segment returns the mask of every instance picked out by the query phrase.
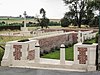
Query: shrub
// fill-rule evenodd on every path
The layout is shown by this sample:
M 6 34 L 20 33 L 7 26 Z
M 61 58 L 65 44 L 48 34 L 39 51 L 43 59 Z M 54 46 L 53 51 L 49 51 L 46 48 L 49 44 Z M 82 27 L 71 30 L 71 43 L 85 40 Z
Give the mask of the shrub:
M 43 56 L 43 52 L 41 50 L 40 53 L 40 57 Z
M 95 42 L 98 43 L 98 39 L 99 35 L 98 32 L 96 35 Z
M 48 54 L 50 52 L 46 50 L 43 51 L 44 54 Z
M 0 63 L 1 63 L 3 55 L 4 55 L 4 51 L 1 47 L 0 50 Z
M 62 18 L 61 21 L 61 26 L 63 27 L 67 27 L 71 24 L 69 19 L 65 18 Z
M 60 26 L 60 23 L 51 21 L 50 23 L 49 21 L 49 26 Z

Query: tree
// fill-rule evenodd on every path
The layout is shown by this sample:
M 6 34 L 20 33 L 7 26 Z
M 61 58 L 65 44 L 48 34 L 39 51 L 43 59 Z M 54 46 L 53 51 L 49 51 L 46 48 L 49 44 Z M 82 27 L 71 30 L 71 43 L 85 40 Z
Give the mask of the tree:
M 44 26 L 45 27 L 48 28 L 49 23 L 49 19 L 47 18 L 46 17 L 46 12 L 42 7 L 40 10 L 40 14 L 42 14 L 42 19 L 41 17 L 40 19 L 38 14 L 36 17 L 33 18 L 37 21 L 36 25 L 38 26 L 41 26 L 42 30 Z
M 75 25 L 76 25 L 80 28 L 81 27 L 81 23 L 83 19 L 89 19 L 94 17 L 93 8 L 94 2 L 91 0 L 63 0 L 67 7 L 68 6 L 69 6 L 69 10 L 71 11 L 67 12 L 66 12 L 65 16 L 68 15 L 68 16 L 72 21 L 74 24 Z
M 48 18 L 45 18 L 41 19 L 40 25 L 42 29 L 44 27 L 48 28 L 49 20 Z
M 46 27 L 47 28 L 49 23 L 49 19 L 47 18 L 46 17 L 46 12 L 42 7 L 40 10 L 40 14 L 42 14 L 42 18 L 39 20 L 41 20 L 40 24 L 41 28 Z
M 68 27 L 71 23 L 69 19 L 64 17 L 64 18 L 61 19 L 61 26 L 64 27 Z
M 46 18 L 46 12 L 42 7 L 40 10 L 40 14 L 44 14 L 41 16 L 44 18 Z

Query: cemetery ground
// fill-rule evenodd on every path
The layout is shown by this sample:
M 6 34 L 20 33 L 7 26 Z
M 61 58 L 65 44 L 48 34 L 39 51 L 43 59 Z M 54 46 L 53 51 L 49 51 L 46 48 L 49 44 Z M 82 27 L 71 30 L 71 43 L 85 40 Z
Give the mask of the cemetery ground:
M 43 54 L 41 57 L 43 58 L 56 59 L 60 59 L 60 49 L 54 49 L 53 52 Z M 66 48 L 65 52 L 66 56 L 65 54 L 65 59 L 68 60 L 73 61 L 74 56 L 73 58 L 74 55 L 73 52 L 74 54 L 73 49 L 73 45 L 68 45 Z M 24 37 L 26 36 L 22 37 L 12 37 L 8 36 L 4 37 L 1 36 L 0 38 L 0 42 L 3 43 L 4 42 L 16 40 L 20 40 L 30 38 L 28 37 Z M 4 51 L 0 46 L 0 60 L 1 62 L 4 52 Z M 85 43 L 95 43 L 95 38 L 90 40 L 85 41 Z M 6 45 L 4 44 L 0 45 L 3 47 Z
M 57 70 L 52 70 L 48 69 L 44 70 L 46 69 L 37 68 L 33 69 L 29 68 L 18 68 L 4 67 L 0 67 L 0 75 L 83 75 L 81 74 L 86 75 L 99 75 L 100 72 L 96 71 L 97 72 L 80 72 L 82 73 L 78 72 L 74 72 L 64 71 L 65 70 L 62 71 L 61 69 Z M 69 45 L 66 49 L 66 60 L 73 60 L 73 45 Z M 59 51 L 60 50 L 54 50 L 56 51 L 49 53 L 51 54 L 46 54 L 43 56 L 41 57 L 46 58 L 52 59 L 51 58 L 55 59 L 59 59 L 59 54 L 60 56 Z M 8 41 L 17 40 L 24 39 L 24 37 L 13 37 L 13 38 L 8 36 L 8 37 L 1 37 L 2 43 L 4 39 L 4 41 Z M 0 49 L 1 55 L 0 53 L 1 56 L 1 60 L 4 52 L 4 51 L 1 47 Z M 94 39 L 87 41 L 88 44 L 88 42 L 91 43 L 95 42 L 95 39 Z M 25 39 L 29 38 L 30 37 L 26 37 Z M 7 38 L 11 39 L 9 40 L 7 40 Z M 13 39 L 16 38 L 18 39 Z
M 0 36 L 0 45 L 4 47 L 6 42 L 10 41 L 19 40 L 30 38 L 32 37 L 28 36 L 17 36 L 19 37 L 15 36 Z M 54 52 L 48 53 L 50 54 L 47 53 L 40 57 L 46 58 L 59 59 L 60 59 L 60 49 L 55 49 Z M 66 60 L 73 60 L 73 45 L 68 45 L 66 49 Z M 11 31 L 12 30 L 5 30 L 7 31 L 4 30 L 2 31 L 0 31 L 0 35 L 2 33 L 6 33 L 17 32 L 21 32 L 19 30 L 15 30 Z M 4 51 L 0 46 L 0 59 L 1 61 Z M 93 40 L 88 40 L 84 42 L 86 43 L 95 43 L 95 39 L 91 39 Z M 28 27 L 28 30 L 31 31 L 37 29 L 37 27 Z M 58 26 L 50 26 L 51 30 L 52 28 L 56 29 L 57 28 L 58 29 L 62 27 Z M 14 19 L 15 20 L 16 20 L 16 18 Z M 18 20 L 19 20 L 19 19 L 18 18 Z M 65 27 L 65 29 L 66 29 L 66 28 Z M 68 29 L 69 29 L 69 28 L 68 27 Z M 12 20 L 13 20 L 13 19 L 12 19 Z

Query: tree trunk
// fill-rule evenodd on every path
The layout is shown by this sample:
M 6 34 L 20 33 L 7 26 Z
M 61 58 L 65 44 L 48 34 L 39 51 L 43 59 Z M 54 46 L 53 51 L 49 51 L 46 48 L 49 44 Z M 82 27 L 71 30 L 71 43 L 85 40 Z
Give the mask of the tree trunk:
M 82 15 L 80 11 L 79 15 L 78 26 L 80 29 L 81 27 Z
M 78 24 L 78 28 L 81 28 L 81 24 Z

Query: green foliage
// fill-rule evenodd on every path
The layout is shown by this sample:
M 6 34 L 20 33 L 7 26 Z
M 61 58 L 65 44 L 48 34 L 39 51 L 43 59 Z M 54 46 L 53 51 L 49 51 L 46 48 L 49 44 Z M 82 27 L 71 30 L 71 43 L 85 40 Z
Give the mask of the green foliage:
M 48 54 L 43 55 L 42 58 L 46 58 L 55 59 L 60 59 L 60 51 L 57 50 Z M 73 56 L 74 52 L 73 54 L 73 47 L 68 47 L 70 48 L 66 48 L 65 53 L 65 59 L 67 60 L 71 60 L 72 62 L 73 58 L 74 54 Z
M 62 18 L 61 21 L 61 26 L 64 27 L 68 27 L 71 23 L 69 19 L 67 18 Z
M 97 32 L 95 42 L 98 43 L 98 39 L 99 35 Z
M 49 19 L 47 18 L 42 18 L 40 24 L 41 28 L 46 27 L 47 28 L 49 23 Z
M 42 18 L 41 19 L 37 17 L 39 16 L 34 17 L 34 19 L 39 23 L 36 23 L 36 26 L 41 26 L 41 28 L 46 27 L 47 29 L 49 24 L 49 20 L 50 19 L 46 18 L 46 12 L 42 7 L 40 10 L 40 14 L 42 14 Z
M 50 23 L 49 21 L 49 26 L 60 26 L 60 23 L 55 22 L 51 21 Z
M 97 15 L 95 18 L 91 19 L 90 23 L 89 21 L 89 26 L 92 27 L 98 27 L 99 23 L 99 19 Z
M 23 28 L 23 23 L 10 23 L 9 26 L 22 26 Z
M 93 44 L 91 43 L 96 43 L 96 39 L 94 38 L 90 40 L 87 40 L 83 43 Z
M 4 51 L 1 47 L 0 50 L 0 64 L 2 59 L 2 58 L 4 54 Z
M 46 12 L 42 7 L 40 10 L 40 14 L 44 14 L 41 16 L 44 18 L 46 18 Z
M 42 58 L 46 58 L 55 59 L 60 59 L 60 51 L 56 51 L 48 54 L 43 55 Z
M 67 7 L 68 6 L 69 7 L 69 11 L 65 13 L 64 17 L 66 17 L 71 20 L 71 23 L 72 21 L 73 25 L 77 25 L 80 29 L 82 22 L 83 21 L 81 20 L 86 19 L 87 23 L 86 21 L 87 25 L 91 20 L 92 19 L 94 18 L 94 13 L 93 12 L 95 8 L 95 4 L 93 0 L 63 0 Z M 85 23 L 85 22 L 84 21 L 84 23 Z
M 0 21 L 0 26 L 2 26 L 6 25 L 4 21 L 2 21 L 1 23 Z

